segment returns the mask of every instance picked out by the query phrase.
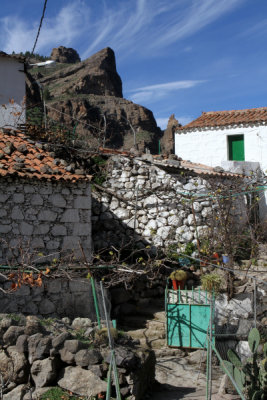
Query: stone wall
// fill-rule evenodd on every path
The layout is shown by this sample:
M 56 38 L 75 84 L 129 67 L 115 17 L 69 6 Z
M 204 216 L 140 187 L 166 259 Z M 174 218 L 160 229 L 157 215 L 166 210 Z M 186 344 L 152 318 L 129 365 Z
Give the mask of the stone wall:
M 67 391 L 76 394 L 75 398 L 104 398 L 107 390 L 108 373 L 111 356 L 106 329 L 99 330 L 89 318 L 75 318 L 72 323 L 67 317 L 61 320 L 51 319 L 40 319 L 32 316 L 0 314 L 0 338 L 1 342 L 0 357 L 1 388 L 4 400 L 38 400 L 49 390 L 45 398 L 67 398 Z M 155 356 L 152 350 L 139 348 L 133 339 L 113 329 L 113 336 L 116 347 L 115 351 L 121 398 L 131 400 L 141 400 L 145 398 L 147 391 L 153 386 L 155 375 Z M 64 390 L 61 394 L 53 395 L 50 390 L 60 388 Z M 115 394 L 114 380 L 112 380 L 111 392 Z
M 197 192 L 203 194 L 208 192 L 209 176 L 204 178 L 200 175 L 179 168 L 179 161 L 171 160 L 169 166 L 151 163 L 139 158 L 130 158 L 119 156 L 114 156 L 110 159 L 107 179 L 103 186 L 113 191 L 113 195 L 98 191 L 93 191 L 92 218 L 94 245 L 96 249 L 105 248 L 112 244 L 119 245 L 132 239 L 134 226 L 142 245 L 152 244 L 158 247 L 167 246 L 174 243 L 196 242 L 197 235 L 201 236 L 208 229 L 207 222 L 210 217 L 215 206 L 211 200 L 194 201 L 192 211 L 192 202 L 185 199 L 180 193 L 188 194 Z M 236 214 L 242 213 L 239 206 L 235 210 Z M 215 176 L 215 179 L 222 179 L 219 177 Z M 138 237 L 134 236 L 137 242 Z M 223 178 L 227 182 L 227 178 Z
M 0 263 L 13 262 L 17 260 L 31 261 L 38 259 L 39 262 L 46 261 L 48 257 L 41 257 L 49 254 L 51 259 L 57 259 L 64 255 L 74 253 L 76 258 L 81 257 L 80 243 L 87 258 L 91 253 L 91 193 L 90 184 L 86 181 L 73 183 L 32 180 L 1 178 L 0 201 L 0 236 L 1 242 Z M 20 254 L 20 246 L 24 250 Z
M 87 317 L 95 321 L 96 319 L 95 311 L 90 283 L 87 279 L 75 278 L 71 280 L 60 278 L 55 279 L 53 278 L 43 277 L 43 283 L 41 287 L 31 287 L 25 284 L 17 290 L 10 293 L 5 293 L 0 290 L 0 296 L 1 312 L 6 313 L 22 313 L 26 315 L 41 315 L 44 317 L 67 317 L 71 318 L 78 317 Z M 11 281 L 1 276 L 0 289 L 8 290 L 11 286 Z

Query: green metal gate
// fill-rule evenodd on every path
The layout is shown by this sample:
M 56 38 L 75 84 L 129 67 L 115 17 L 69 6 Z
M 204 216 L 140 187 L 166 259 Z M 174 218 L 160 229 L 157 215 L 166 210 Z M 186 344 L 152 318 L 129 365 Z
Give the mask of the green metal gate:
M 165 301 L 166 305 L 167 329 L 167 345 L 174 347 L 201 348 L 207 348 L 207 340 L 206 338 L 209 327 L 210 320 L 213 321 L 213 316 L 211 310 L 211 303 L 214 299 L 214 296 L 210 296 L 206 291 L 194 291 L 194 288 L 190 291 L 186 290 L 174 290 L 166 289 L 166 297 Z

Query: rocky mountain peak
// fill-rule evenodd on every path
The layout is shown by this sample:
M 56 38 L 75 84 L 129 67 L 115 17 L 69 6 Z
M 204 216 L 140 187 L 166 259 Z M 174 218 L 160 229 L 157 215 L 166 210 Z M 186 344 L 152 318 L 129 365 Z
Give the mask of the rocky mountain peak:
M 53 48 L 50 58 L 55 61 L 61 63 L 67 63 L 71 64 L 73 63 L 80 62 L 81 60 L 76 50 L 72 48 L 67 48 L 63 46 L 59 46 L 58 48 Z
M 176 118 L 174 114 L 172 114 L 169 118 L 168 122 L 167 127 L 161 140 L 161 145 L 162 151 L 163 153 L 172 154 L 174 151 L 174 133 L 181 125 Z
M 114 51 L 108 47 L 101 50 L 83 61 L 72 64 L 57 62 L 53 68 L 44 70 L 34 69 L 29 71 L 27 92 L 29 105 L 38 103 L 40 99 L 31 88 L 38 86 L 33 84 L 37 78 L 49 95 L 46 102 L 48 121 L 50 117 L 55 122 L 59 120 L 72 132 L 75 126 L 76 135 L 84 138 L 91 147 L 102 145 L 109 147 L 128 150 L 132 148 L 135 140 L 139 151 L 144 151 L 147 147 L 153 153 L 158 152 L 158 141 L 162 135 L 160 128 L 158 128 L 152 112 L 144 107 L 123 98 L 121 79 L 117 71 Z M 61 46 L 54 52 L 54 57 L 65 47 Z M 76 124 L 78 119 L 80 123 Z

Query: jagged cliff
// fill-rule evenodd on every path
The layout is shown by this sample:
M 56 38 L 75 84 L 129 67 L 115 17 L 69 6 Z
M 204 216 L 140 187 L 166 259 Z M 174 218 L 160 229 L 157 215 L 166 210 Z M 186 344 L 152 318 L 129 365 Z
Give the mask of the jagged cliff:
M 28 104 L 35 104 L 41 101 L 37 84 L 33 82 L 37 80 L 42 86 L 46 100 L 48 117 L 67 126 L 75 128 L 76 134 L 86 140 L 88 144 L 94 146 L 101 145 L 128 150 L 134 145 L 134 136 L 136 136 L 137 147 L 143 151 L 147 146 L 154 154 L 158 149 L 158 142 L 162 135 L 162 131 L 158 128 L 152 112 L 148 109 L 123 98 L 121 77 L 117 74 L 115 55 L 112 49 L 106 48 L 80 63 L 75 57 L 75 63 L 70 64 L 70 60 L 73 60 L 73 52 L 61 46 L 58 50 L 53 48 L 52 55 L 54 59 L 60 56 L 66 63 L 56 63 L 54 67 L 50 69 L 35 68 L 28 71 Z

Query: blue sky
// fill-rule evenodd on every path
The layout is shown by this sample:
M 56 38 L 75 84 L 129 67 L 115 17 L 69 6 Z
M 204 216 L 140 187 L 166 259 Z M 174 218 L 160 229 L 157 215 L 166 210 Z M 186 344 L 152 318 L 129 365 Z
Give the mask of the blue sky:
M 184 125 L 200 115 L 202 111 L 209 111 L 267 106 L 267 0 L 98 0 L 48 0 L 46 13 L 36 51 L 43 55 L 49 55 L 53 47 L 61 45 L 75 48 L 83 60 L 108 45 L 115 51 L 118 71 L 122 79 L 124 97 L 144 106 L 152 110 L 159 126 L 165 128 L 169 116 L 174 113 L 177 119 Z M 0 17 L 0 49 L 7 52 L 31 50 L 35 39 L 43 7 L 43 0 L 14 0 L 9 2 L 2 2 Z

